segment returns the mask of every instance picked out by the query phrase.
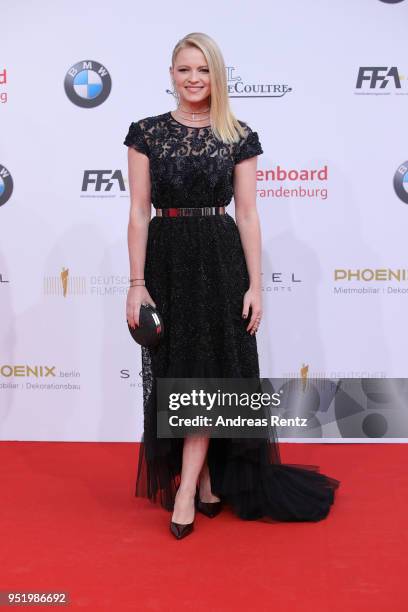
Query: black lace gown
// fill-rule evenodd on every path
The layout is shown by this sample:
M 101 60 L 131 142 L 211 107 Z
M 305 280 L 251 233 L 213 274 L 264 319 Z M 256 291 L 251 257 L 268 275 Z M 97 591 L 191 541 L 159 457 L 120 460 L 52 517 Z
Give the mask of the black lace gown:
M 172 510 L 181 472 L 183 439 L 157 438 L 156 377 L 260 377 L 256 337 L 245 330 L 249 321 L 242 318 L 243 295 L 249 286 L 248 272 L 238 229 L 234 219 L 227 213 L 223 215 L 200 217 L 152 217 L 149 224 L 145 266 L 145 284 L 164 320 L 164 336 L 156 348 L 142 348 L 144 431 L 139 454 L 135 494 L 160 502 L 165 509 Z M 144 153 L 150 159 L 151 199 L 154 208 L 180 207 L 227 206 L 233 197 L 233 175 L 235 163 L 263 152 L 257 133 L 241 120 L 245 133 L 238 143 L 225 144 L 215 139 L 210 127 L 190 127 L 180 123 L 169 112 L 131 122 L 124 144 Z M 267 519 L 281 521 L 319 521 L 328 515 L 339 481 L 320 473 L 318 466 L 281 463 L 276 433 L 272 432 L 272 439 L 250 439 L 210 438 L 208 460 L 213 492 L 242 519 Z

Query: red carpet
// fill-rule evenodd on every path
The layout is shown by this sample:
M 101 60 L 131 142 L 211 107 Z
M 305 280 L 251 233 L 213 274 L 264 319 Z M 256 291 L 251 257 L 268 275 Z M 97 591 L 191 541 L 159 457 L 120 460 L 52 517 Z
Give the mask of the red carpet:
M 168 531 L 169 513 L 147 500 L 134 497 L 137 444 L 100 443 L 1 442 L 1 590 L 69 592 L 70 607 L 94 610 L 199 611 L 266 610 L 275 612 L 310 611 L 402 611 L 407 609 L 407 535 L 406 524 L 408 495 L 407 446 L 402 444 L 372 445 L 360 444 L 281 444 L 282 462 L 319 464 L 322 471 L 341 480 L 336 501 L 328 518 L 319 523 L 284 523 L 244 522 L 226 510 L 213 520 L 197 515 L 195 532 L 184 540 L 176 541 Z

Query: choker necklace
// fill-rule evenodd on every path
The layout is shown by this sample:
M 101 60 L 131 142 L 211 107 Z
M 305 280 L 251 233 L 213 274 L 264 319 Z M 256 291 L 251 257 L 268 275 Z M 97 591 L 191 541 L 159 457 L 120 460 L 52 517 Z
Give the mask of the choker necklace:
M 196 115 L 199 115 L 211 109 L 208 108 L 203 111 L 183 111 L 185 110 L 180 108 L 182 107 L 178 107 L 175 112 L 181 112 L 182 111 L 186 113 L 188 113 L 187 112 L 191 114 L 191 118 L 189 117 L 184 117 L 182 116 L 183 119 L 185 119 L 193 121 L 198 121 L 207 120 L 211 117 L 210 116 L 209 114 L 204 117 L 202 117 L 196 118 Z

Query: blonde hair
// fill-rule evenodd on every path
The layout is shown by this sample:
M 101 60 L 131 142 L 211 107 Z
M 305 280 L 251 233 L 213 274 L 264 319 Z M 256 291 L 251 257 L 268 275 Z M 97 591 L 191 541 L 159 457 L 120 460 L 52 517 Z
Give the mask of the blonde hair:
M 227 86 L 225 63 L 220 49 L 217 44 L 211 37 L 204 33 L 198 32 L 192 32 L 179 40 L 173 50 L 172 57 L 172 68 L 174 66 L 178 52 L 182 49 L 188 47 L 196 47 L 201 50 L 206 59 L 209 68 L 211 88 L 210 101 L 210 120 L 213 133 L 216 138 L 226 143 L 238 142 L 240 137 L 245 135 L 245 131 L 232 111 L 230 107 Z

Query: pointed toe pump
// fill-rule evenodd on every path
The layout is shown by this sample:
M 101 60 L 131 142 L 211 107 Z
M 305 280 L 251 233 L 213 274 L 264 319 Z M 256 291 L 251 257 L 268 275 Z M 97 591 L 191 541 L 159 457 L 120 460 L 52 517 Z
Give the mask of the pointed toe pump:
M 181 539 L 187 536 L 193 532 L 194 528 L 195 516 L 194 512 L 194 517 L 192 522 L 184 524 L 175 522 L 172 520 L 170 520 L 170 531 L 176 539 Z
M 206 516 L 210 518 L 214 518 L 220 513 L 222 508 L 222 504 L 221 500 L 216 502 L 202 502 L 199 496 L 199 494 L 197 491 L 196 498 L 196 506 L 197 510 Z
M 170 530 L 176 539 L 181 539 L 189 535 L 194 529 L 194 520 L 190 523 L 186 524 L 182 524 L 171 521 L 170 522 Z

